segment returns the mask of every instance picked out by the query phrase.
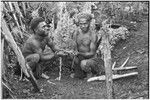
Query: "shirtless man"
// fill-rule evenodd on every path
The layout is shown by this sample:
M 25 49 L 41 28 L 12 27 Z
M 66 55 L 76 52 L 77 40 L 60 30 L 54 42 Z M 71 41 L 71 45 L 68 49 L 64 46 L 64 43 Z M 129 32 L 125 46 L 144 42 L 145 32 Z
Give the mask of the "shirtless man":
M 100 71 L 102 67 L 103 69 L 103 64 L 104 64 L 102 59 L 96 57 L 96 53 L 97 47 L 98 39 L 97 35 L 90 30 L 90 23 L 92 19 L 92 16 L 91 15 L 86 13 L 83 13 L 79 15 L 78 18 L 79 25 L 79 29 L 75 35 L 75 39 L 77 46 L 77 50 L 78 52 L 75 60 L 75 64 L 74 69 L 75 73 L 73 77 L 80 78 L 90 77 L 94 74 L 96 74 L 96 75 L 100 74 Z
M 35 77 L 35 78 L 39 79 L 41 76 L 45 76 L 46 75 L 42 74 L 42 70 L 40 65 L 38 64 L 43 61 L 47 61 L 52 59 L 54 57 L 62 56 L 63 54 L 63 52 L 59 50 L 57 46 L 53 43 L 51 38 L 47 36 L 49 35 L 48 34 L 49 28 L 48 28 L 46 23 L 43 18 L 39 17 L 40 18 L 36 18 L 31 21 L 31 29 L 33 30 L 34 34 L 30 37 L 29 38 L 26 42 L 23 48 L 23 54 L 24 56 L 26 61 L 31 68 Z M 55 53 L 45 53 L 43 52 L 46 46 L 46 45 L 50 47 L 53 52 L 58 52 L 57 54 Z M 48 76 L 47 76 L 43 78 L 48 78 Z

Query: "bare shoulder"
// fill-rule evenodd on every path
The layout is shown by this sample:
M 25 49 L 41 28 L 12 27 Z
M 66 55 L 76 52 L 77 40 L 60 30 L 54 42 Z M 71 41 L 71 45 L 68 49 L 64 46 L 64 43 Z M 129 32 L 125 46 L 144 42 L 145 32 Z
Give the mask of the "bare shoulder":
M 26 41 L 26 45 L 35 46 L 38 44 L 38 43 L 34 36 L 33 36 L 29 37 L 30 38 Z
M 80 33 L 78 29 L 77 29 L 75 33 L 74 34 L 75 37 L 77 37 Z
M 93 40 L 94 42 L 97 41 L 98 37 L 96 33 L 91 33 L 92 42 Z
M 53 37 L 48 36 L 44 39 L 48 42 L 52 42 L 53 41 Z

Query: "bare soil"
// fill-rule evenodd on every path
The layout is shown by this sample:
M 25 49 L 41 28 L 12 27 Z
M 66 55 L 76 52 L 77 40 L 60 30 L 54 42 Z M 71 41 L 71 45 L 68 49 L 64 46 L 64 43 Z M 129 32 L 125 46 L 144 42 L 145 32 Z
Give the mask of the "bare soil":
M 138 76 L 124 78 L 116 80 L 113 81 L 114 94 L 114 98 L 119 99 L 141 99 L 139 98 L 148 99 L 149 97 L 149 77 L 148 56 L 148 22 L 143 22 L 138 24 L 138 25 L 137 31 L 131 31 L 131 37 L 125 41 L 121 41 L 117 44 L 112 53 L 112 62 L 116 61 L 117 62 L 116 67 L 120 66 L 125 60 L 129 55 L 131 57 L 130 58 L 126 66 L 137 66 L 138 68 Z M 42 79 L 38 79 L 38 84 L 43 91 L 42 93 L 35 93 L 32 91 L 33 87 L 30 82 L 24 81 L 19 81 L 19 77 L 15 76 L 12 80 L 15 94 L 16 98 L 21 99 L 106 99 L 106 86 L 105 81 L 96 81 L 87 83 L 86 80 L 73 79 L 70 77 L 70 73 L 67 67 L 65 71 L 63 68 L 62 74 L 62 78 L 60 81 L 56 80 L 55 80 L 58 76 L 58 67 L 54 67 L 53 70 L 50 70 L 45 73 L 50 77 L 49 81 L 54 83 L 49 83 L 48 80 Z

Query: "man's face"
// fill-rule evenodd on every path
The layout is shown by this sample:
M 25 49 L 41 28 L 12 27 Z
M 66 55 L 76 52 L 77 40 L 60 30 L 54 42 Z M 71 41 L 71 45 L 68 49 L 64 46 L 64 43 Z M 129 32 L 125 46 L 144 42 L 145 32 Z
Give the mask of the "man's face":
M 40 36 L 44 37 L 48 36 L 49 28 L 48 28 L 46 23 L 44 22 L 40 22 L 36 29 L 36 33 Z
M 80 29 L 84 32 L 87 32 L 89 28 L 90 24 L 89 20 L 88 22 L 87 19 L 83 18 L 82 17 L 79 21 L 79 25 Z

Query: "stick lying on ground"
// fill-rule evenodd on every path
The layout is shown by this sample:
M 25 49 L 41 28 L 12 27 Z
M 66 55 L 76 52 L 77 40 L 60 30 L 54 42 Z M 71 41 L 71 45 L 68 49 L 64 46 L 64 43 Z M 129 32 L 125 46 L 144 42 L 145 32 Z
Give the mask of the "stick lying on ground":
M 59 57 L 59 63 L 60 61 L 59 65 L 60 63 L 59 67 L 60 71 L 59 69 L 59 77 L 56 78 L 56 80 L 61 80 L 61 76 L 62 68 L 62 57 Z
M 15 93 L 10 89 L 11 88 L 7 85 L 2 81 L 2 85 L 3 85 L 13 94 Z
M 128 57 L 125 61 L 120 67 L 121 68 L 125 66 L 125 65 L 128 61 L 130 57 Z
M 127 67 L 122 67 L 120 69 L 120 67 L 112 69 L 115 71 L 120 70 L 125 70 L 134 69 L 138 67 L 136 66 L 131 66 Z
M 134 72 L 130 73 L 121 75 L 113 75 L 112 77 L 113 79 L 117 79 L 126 77 L 138 75 L 138 72 Z M 100 76 L 94 77 L 88 79 L 87 82 L 89 82 L 99 80 L 105 80 L 105 78 L 106 80 L 105 75 Z
M 112 66 L 112 68 L 113 70 L 116 64 L 116 61 L 115 61 Z

